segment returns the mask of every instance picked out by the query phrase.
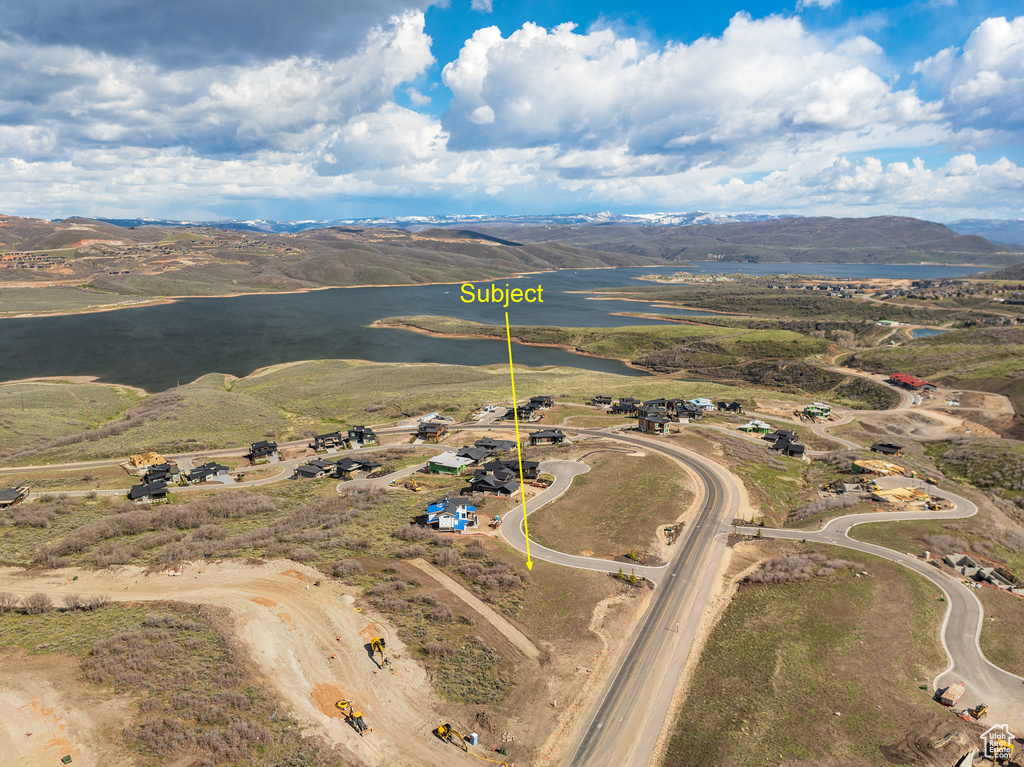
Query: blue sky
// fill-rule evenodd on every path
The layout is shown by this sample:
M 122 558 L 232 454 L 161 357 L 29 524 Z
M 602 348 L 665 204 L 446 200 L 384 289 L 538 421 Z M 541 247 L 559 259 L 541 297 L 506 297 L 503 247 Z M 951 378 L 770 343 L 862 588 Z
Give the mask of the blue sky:
M 186 218 L 351 218 L 415 214 L 707 211 L 849 215 L 900 214 L 940 220 L 974 217 L 1019 218 L 1024 207 L 1024 24 L 1019 2 L 998 0 L 913 0 L 901 3 L 842 0 L 734 3 L 496 0 L 296 0 L 176 0 L 0 0 L 0 213 L 44 217 L 84 215 Z

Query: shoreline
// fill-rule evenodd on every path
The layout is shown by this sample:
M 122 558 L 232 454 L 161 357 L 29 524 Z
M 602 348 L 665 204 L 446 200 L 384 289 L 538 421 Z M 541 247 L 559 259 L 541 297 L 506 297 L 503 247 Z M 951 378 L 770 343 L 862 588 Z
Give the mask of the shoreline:
M 512 342 L 521 345 L 548 348 L 557 348 L 580 356 L 617 361 L 632 369 L 654 377 L 670 378 L 672 376 L 654 373 L 645 368 L 635 365 L 627 359 L 581 351 L 576 347 L 566 344 L 521 341 L 513 338 Z M 376 320 L 367 327 L 387 329 L 398 329 L 435 337 L 446 338 L 477 339 L 507 341 L 503 336 L 491 334 L 475 334 L 445 333 L 434 331 L 403 323 L 399 324 L 385 323 L 381 320 Z
M 151 297 L 137 296 L 138 303 L 111 304 L 81 309 L 46 311 L 30 311 L 7 315 L 0 313 L 0 321 L 7 319 L 28 319 L 89 314 L 170 304 L 186 299 L 227 298 L 246 296 L 298 294 L 324 290 L 344 289 L 418 287 L 467 284 L 467 280 L 429 282 L 344 285 L 325 285 L 285 290 L 251 290 L 239 292 L 192 295 L 156 295 Z M 649 264 L 651 265 L 568 267 L 518 272 L 503 276 L 471 280 L 475 283 L 491 283 L 503 280 L 568 271 L 612 270 L 626 268 L 681 268 L 676 264 Z M 942 267 L 991 270 L 1003 268 L 999 266 L 975 264 L 954 264 L 931 262 L 923 262 L 912 264 L 848 264 L 858 266 L 874 267 L 881 266 L 922 267 L 937 266 Z M 0 282 L 0 289 L 29 290 L 44 288 L 77 288 L 85 290 L 80 283 L 57 283 L 50 281 L 44 284 L 22 284 L 6 285 Z M 698 268 L 702 265 L 723 263 L 718 261 L 694 261 L 686 263 L 689 268 Z M 645 303 L 654 303 L 640 299 L 624 299 L 608 297 L 587 300 L 633 300 Z M 964 275 L 963 279 L 979 279 L 979 274 Z M 590 294 L 595 291 L 564 291 L 568 293 Z M 835 278 L 819 275 L 818 279 L 853 279 L 849 278 Z M 653 280 L 654 284 L 676 285 Z M 814 279 L 813 275 L 800 275 L 808 279 Z M 713 314 L 718 314 L 713 310 L 701 310 Z M 784 263 L 817 263 L 813 262 L 779 262 Z M 887 278 L 865 278 L 864 281 Z M 118 295 L 98 293 L 102 295 Z

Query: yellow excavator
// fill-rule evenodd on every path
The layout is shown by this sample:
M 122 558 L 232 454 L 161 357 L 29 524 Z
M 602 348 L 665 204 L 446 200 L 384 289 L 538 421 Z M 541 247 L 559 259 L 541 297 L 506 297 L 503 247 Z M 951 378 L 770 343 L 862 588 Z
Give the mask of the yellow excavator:
M 386 643 L 384 637 L 376 637 L 371 639 L 370 645 L 371 647 L 371 656 L 372 656 L 379 652 L 381 657 L 381 665 L 382 667 L 385 660 L 385 655 Z
M 458 747 L 462 750 L 468 752 L 468 746 L 462 735 L 455 731 L 450 724 L 446 723 L 441 725 L 433 731 L 435 735 L 444 741 L 452 744 Z

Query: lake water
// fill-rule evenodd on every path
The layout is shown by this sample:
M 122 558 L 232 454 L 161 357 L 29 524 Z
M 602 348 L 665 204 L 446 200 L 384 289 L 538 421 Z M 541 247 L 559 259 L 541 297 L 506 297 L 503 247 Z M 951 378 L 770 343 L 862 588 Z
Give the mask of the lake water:
M 361 359 L 382 362 L 419 362 L 479 365 L 508 363 L 506 343 L 492 340 L 437 338 L 402 330 L 368 328 L 374 320 L 397 315 L 427 315 L 450 316 L 492 324 L 504 324 L 503 307 L 462 303 L 458 284 L 408 287 L 333 289 L 291 294 L 184 299 L 170 304 L 90 314 L 0 320 L 0 381 L 40 376 L 87 375 L 157 391 L 214 372 L 243 376 L 262 366 L 307 359 Z M 859 278 L 935 278 L 960 276 L 985 270 L 964 267 L 851 265 L 702 263 L 694 267 L 651 267 L 557 271 L 495 282 L 501 286 L 544 287 L 543 303 L 510 307 L 511 324 L 574 327 L 616 327 L 637 324 L 633 318 L 615 316 L 612 312 L 639 311 L 700 315 L 697 311 L 655 309 L 649 304 L 610 300 L 594 300 L 573 291 L 655 284 L 634 279 L 642 274 L 684 271 L 695 273 L 799 274 Z M 644 375 L 616 361 L 591 358 L 558 349 L 516 345 L 512 351 L 516 364 L 535 366 L 558 365 L 636 376 Z M 643 324 L 662 324 L 650 319 Z
M 934 336 L 942 334 L 949 331 L 940 329 L 924 328 L 916 328 L 911 331 L 914 339 Z

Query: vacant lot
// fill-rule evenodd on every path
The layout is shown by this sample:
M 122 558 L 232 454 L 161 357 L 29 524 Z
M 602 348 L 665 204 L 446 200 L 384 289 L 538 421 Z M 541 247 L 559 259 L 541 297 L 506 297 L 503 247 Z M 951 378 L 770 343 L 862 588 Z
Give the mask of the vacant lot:
M 39 447 L 61 437 L 94 429 L 106 423 L 122 417 L 140 398 L 134 390 L 125 387 L 88 383 L 64 383 L 55 381 L 0 384 L 0 457 L 9 455 L 27 447 Z
M 946 665 L 939 638 L 944 604 L 938 601 L 939 591 L 924 580 L 892 564 L 843 549 L 805 546 L 798 549 L 802 555 L 815 552 L 856 562 L 854 567 L 792 583 L 743 585 L 711 635 L 700 660 L 665 763 L 666 767 L 687 767 L 695 764 L 741 766 L 770 764 L 813 763 L 871 766 L 886 763 L 887 748 L 902 742 L 911 733 L 927 730 L 936 708 L 928 692 L 917 689 Z M 868 576 L 855 577 L 854 571 L 867 570 Z
M 1024 635 L 1021 631 L 1021 627 L 1024 623 L 1024 599 L 992 587 L 984 587 L 975 592 L 984 607 L 985 615 L 980 641 L 981 648 L 988 660 L 1003 669 L 1018 675 L 1024 675 Z
M 851 537 L 904 552 L 908 552 L 921 556 L 926 550 L 937 556 L 968 551 L 993 563 L 1003 565 L 1019 577 L 1024 577 L 1024 537 L 1013 523 L 996 515 L 983 505 L 979 505 L 979 514 L 968 519 L 949 521 L 905 521 L 858 525 L 850 533 Z
M 530 535 L 544 546 L 574 554 L 588 550 L 599 556 L 607 554 L 624 554 L 631 550 L 640 553 L 654 541 L 657 528 L 675 521 L 689 506 L 694 496 L 690 481 L 677 464 L 665 458 L 653 455 L 635 456 L 617 452 L 599 452 L 585 458 L 592 471 L 574 478 L 572 487 L 564 496 L 529 516 Z

